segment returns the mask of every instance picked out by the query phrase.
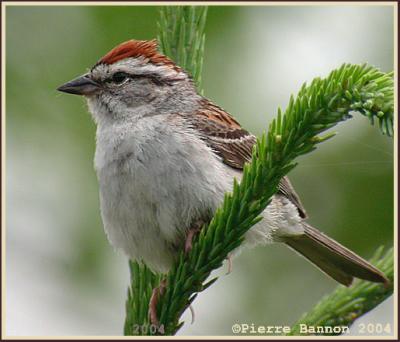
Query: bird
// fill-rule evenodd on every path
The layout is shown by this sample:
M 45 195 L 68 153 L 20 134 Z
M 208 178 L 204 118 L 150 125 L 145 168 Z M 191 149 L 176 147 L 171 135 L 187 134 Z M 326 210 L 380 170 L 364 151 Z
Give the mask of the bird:
M 88 108 L 96 125 L 96 145 L 94 165 L 98 177 L 101 215 L 106 234 L 112 246 L 125 252 L 129 258 L 145 264 L 155 272 L 166 274 L 182 250 L 190 251 L 192 238 L 204 224 L 211 220 L 216 210 L 222 203 L 226 192 L 231 192 L 235 178 L 240 181 L 245 163 L 250 162 L 256 137 L 242 127 L 232 115 L 199 93 L 191 76 L 171 59 L 159 51 L 157 40 L 136 40 L 132 39 L 116 46 L 96 62 L 92 68 L 82 75 L 57 88 L 61 92 L 83 96 L 87 99 Z M 246 232 L 244 244 L 248 246 L 263 245 L 276 242 L 284 244 L 304 257 L 326 274 L 341 284 L 350 286 L 354 278 L 387 284 L 389 281 L 385 274 L 358 255 L 307 223 L 307 213 L 289 179 L 286 175 L 281 179 L 276 193 L 262 214 L 263 219 Z

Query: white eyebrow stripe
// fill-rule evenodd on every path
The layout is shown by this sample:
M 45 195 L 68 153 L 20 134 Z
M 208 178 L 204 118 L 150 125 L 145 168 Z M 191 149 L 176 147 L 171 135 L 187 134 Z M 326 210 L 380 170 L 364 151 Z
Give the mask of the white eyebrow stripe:
M 104 64 L 100 64 L 94 67 L 91 72 L 94 78 L 101 80 L 109 79 L 111 75 L 117 72 L 125 72 L 131 75 L 141 75 L 145 76 L 147 75 L 164 79 L 183 80 L 188 79 L 188 75 L 182 70 L 178 71 L 170 66 L 166 65 L 159 64 L 149 63 L 147 59 L 143 57 L 136 57 L 134 58 L 127 58 L 110 65 Z

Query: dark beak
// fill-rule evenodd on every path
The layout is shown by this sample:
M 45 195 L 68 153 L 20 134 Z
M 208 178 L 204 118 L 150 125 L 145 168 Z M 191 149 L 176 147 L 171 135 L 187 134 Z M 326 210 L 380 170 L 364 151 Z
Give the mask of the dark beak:
M 87 75 L 83 75 L 58 87 L 57 90 L 63 92 L 71 94 L 82 95 L 91 95 L 93 94 L 100 89 L 100 85 L 94 81 L 89 77 Z

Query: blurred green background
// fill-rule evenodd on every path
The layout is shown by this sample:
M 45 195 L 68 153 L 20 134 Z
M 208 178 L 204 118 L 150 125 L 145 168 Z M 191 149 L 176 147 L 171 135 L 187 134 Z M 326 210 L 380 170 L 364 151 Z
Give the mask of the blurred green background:
M 121 335 L 124 318 L 124 304 L 129 276 L 126 258 L 112 249 L 106 240 L 99 213 L 98 188 L 93 162 L 95 129 L 82 98 L 60 94 L 55 89 L 63 83 L 84 72 L 112 47 L 128 39 L 151 39 L 156 37 L 157 7 L 151 6 L 6 6 L 6 167 L 7 177 L 6 210 L 6 335 Z M 247 129 L 259 135 L 275 115 L 279 106 L 285 107 L 291 93 L 296 93 L 303 82 L 324 75 L 344 62 L 357 63 L 368 62 L 386 71 L 393 70 L 393 6 L 288 6 L 210 7 L 207 24 L 203 80 L 205 95 L 234 115 Z M 393 239 L 393 140 L 384 136 L 363 117 L 357 115 L 353 119 L 337 127 L 338 136 L 323 144 L 313 153 L 303 157 L 290 176 L 310 216 L 309 222 L 368 259 L 379 245 L 392 246 Z M 234 261 L 232 274 L 225 276 L 226 269 L 217 270 L 220 280 L 195 300 L 196 322 L 190 326 L 190 314 L 185 312 L 186 323 L 180 335 L 231 335 L 231 325 L 238 322 L 271 325 L 290 325 L 337 284 L 283 245 L 244 250 Z M 390 302 L 370 316 L 371 321 L 393 322 Z

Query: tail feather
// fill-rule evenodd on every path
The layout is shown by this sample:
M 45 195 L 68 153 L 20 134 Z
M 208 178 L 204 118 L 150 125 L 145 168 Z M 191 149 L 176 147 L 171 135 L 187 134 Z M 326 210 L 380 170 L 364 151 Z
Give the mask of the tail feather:
M 389 283 L 389 279 L 379 270 L 356 254 L 311 226 L 303 222 L 304 228 L 304 234 L 299 236 L 286 238 L 285 243 L 310 261 L 328 275 L 343 285 L 350 286 L 354 277 L 375 282 Z

